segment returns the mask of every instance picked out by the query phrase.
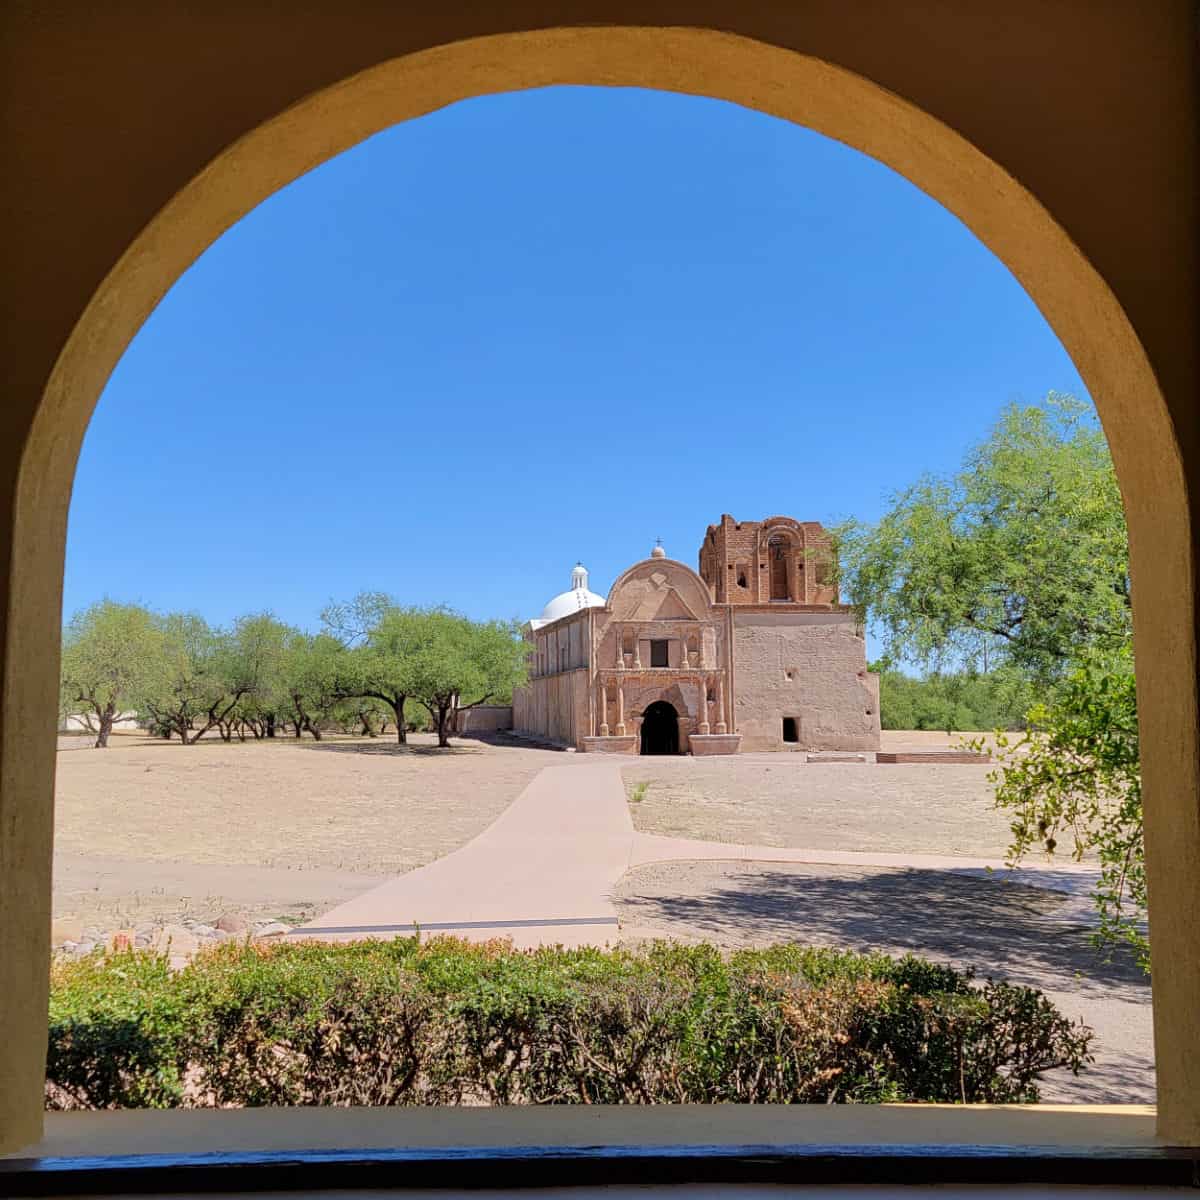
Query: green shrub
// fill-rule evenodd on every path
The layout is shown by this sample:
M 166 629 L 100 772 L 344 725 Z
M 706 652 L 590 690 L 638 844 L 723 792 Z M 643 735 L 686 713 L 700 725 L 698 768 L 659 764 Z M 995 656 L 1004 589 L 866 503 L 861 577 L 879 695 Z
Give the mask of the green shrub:
M 47 1104 L 78 1107 L 328 1104 L 334 1105 L 900 1101 L 1034 1101 L 1041 1072 L 1061 1066 L 1077 1072 L 1087 1061 L 1091 1031 L 1064 1018 L 1039 991 L 999 983 L 975 984 L 962 972 L 920 960 L 786 945 L 723 956 L 716 948 L 659 942 L 640 950 L 514 950 L 505 942 L 477 946 L 442 937 L 420 944 L 413 938 L 335 946 L 305 943 L 264 946 L 229 943 L 202 954 L 178 974 L 154 956 L 126 954 L 55 967 Z
M 183 1078 L 188 1056 L 187 1038 L 188 1020 L 183 999 L 165 956 L 125 951 L 107 955 L 97 953 L 77 961 L 54 963 L 51 974 L 46 1104 L 50 1109 L 108 1109 L 138 1107 L 175 1107 L 183 1102 Z

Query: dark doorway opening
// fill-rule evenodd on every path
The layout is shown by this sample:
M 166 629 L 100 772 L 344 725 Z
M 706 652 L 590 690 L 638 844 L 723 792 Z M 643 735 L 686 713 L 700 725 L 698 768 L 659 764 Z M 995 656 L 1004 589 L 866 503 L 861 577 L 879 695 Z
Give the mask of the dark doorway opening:
M 782 719 L 783 735 L 783 741 L 786 743 L 798 743 L 798 733 L 797 722 L 794 717 L 785 717 Z
M 675 755 L 679 753 L 679 735 L 677 710 L 667 701 L 656 701 L 645 709 L 641 730 L 641 742 L 640 751 L 642 755 Z
M 768 543 L 770 563 L 770 601 L 786 601 L 790 599 L 788 575 L 788 560 L 785 541 L 780 538 L 772 538 Z
M 650 667 L 667 667 L 669 664 L 668 645 L 668 640 L 652 640 L 650 644 L 651 656 Z

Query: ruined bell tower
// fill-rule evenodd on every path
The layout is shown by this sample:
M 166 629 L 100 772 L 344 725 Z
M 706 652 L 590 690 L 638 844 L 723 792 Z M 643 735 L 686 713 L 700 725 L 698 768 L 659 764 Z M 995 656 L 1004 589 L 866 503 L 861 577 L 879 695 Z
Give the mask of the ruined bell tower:
M 699 574 L 708 586 L 715 603 L 745 606 L 836 608 L 839 604 L 830 536 L 818 522 L 799 522 L 790 517 L 776 516 L 760 521 L 738 522 L 728 514 L 723 514 L 719 523 L 709 526 L 699 552 Z

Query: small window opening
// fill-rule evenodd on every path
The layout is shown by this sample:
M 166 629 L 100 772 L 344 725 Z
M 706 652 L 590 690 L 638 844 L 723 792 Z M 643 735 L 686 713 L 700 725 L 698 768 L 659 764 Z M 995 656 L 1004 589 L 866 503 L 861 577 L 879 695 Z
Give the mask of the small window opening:
M 747 579 L 744 572 L 739 572 L 737 579 L 737 585 L 742 588 L 747 588 Z
M 798 736 L 797 723 L 795 717 L 785 717 L 782 719 L 783 741 L 786 743 L 798 743 Z
M 652 640 L 650 645 L 651 649 L 651 667 L 667 667 L 669 664 L 668 649 L 668 640 Z

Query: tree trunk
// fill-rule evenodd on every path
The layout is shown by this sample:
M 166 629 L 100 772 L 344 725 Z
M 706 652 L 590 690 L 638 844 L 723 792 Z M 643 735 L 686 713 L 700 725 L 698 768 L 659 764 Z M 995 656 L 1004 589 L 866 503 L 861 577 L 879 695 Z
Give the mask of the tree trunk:
M 300 720 L 293 721 L 295 738 L 300 739 L 302 735 L 303 726 Z
M 305 723 L 305 727 L 311 734 L 314 740 L 318 741 L 322 740 L 322 736 L 319 730 L 312 722 L 312 721 L 306 718 Z
M 107 748 L 109 737 L 114 721 L 114 715 L 110 706 L 99 714 L 99 726 L 95 748 Z
M 266 719 L 265 724 L 265 734 L 267 738 L 274 739 L 276 736 L 276 719 L 274 714 L 269 714 Z
M 366 714 L 359 714 L 359 719 L 362 725 L 361 734 L 373 738 L 376 736 L 376 732 L 372 726 Z
M 401 696 L 397 699 L 389 701 L 396 717 L 397 729 L 397 743 L 404 746 L 407 742 L 407 732 L 404 717 L 404 704 L 407 697 Z
M 449 723 L 453 708 L 452 702 L 438 704 L 437 723 L 438 748 L 449 748 Z

